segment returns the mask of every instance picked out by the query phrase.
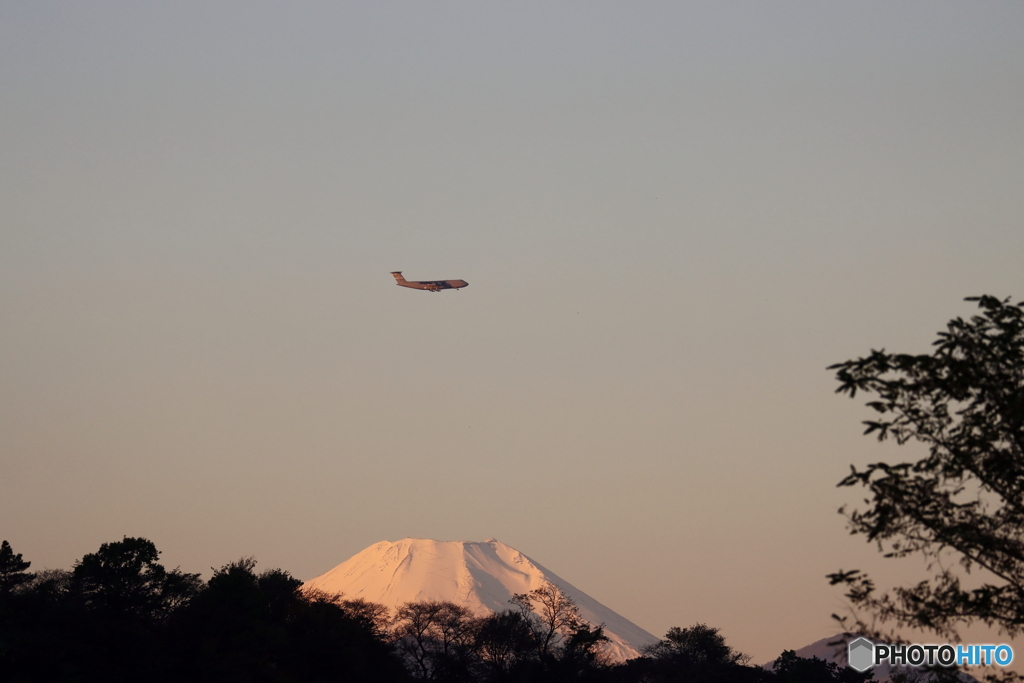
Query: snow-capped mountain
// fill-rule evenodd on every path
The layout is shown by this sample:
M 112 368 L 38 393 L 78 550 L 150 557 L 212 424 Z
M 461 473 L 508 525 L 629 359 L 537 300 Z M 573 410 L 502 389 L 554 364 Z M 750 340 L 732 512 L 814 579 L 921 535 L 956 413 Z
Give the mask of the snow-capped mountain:
M 550 581 L 575 602 L 582 617 L 595 626 L 603 624 L 608 638 L 607 654 L 620 662 L 636 657 L 640 648 L 658 639 L 512 547 L 491 538 L 483 542 L 445 541 L 407 538 L 396 542 L 383 541 L 369 547 L 327 572 L 305 583 L 304 588 L 316 589 L 382 604 L 393 610 L 404 603 L 429 600 L 449 601 L 465 606 L 478 616 L 510 609 L 509 600 L 514 593 L 528 593 Z

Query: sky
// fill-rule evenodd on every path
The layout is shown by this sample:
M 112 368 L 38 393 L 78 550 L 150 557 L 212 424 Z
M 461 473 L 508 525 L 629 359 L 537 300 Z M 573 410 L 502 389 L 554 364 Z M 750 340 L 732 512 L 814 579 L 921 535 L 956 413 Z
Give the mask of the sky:
M 846 527 L 836 509 L 863 496 L 835 486 L 852 465 L 921 454 L 861 436 L 867 408 L 841 395 L 827 366 L 878 349 L 924 353 L 948 320 L 974 311 L 966 295 L 1024 296 L 1024 5 L 1017 2 L 629 2 L 419 2 L 0 2 L 0 535 L 37 568 L 66 568 L 102 543 L 136 535 L 154 540 L 166 565 L 204 574 L 243 555 L 312 579 L 374 542 L 412 537 L 505 541 L 652 633 L 701 622 L 720 628 L 731 645 L 762 662 L 838 631 L 830 615 L 847 607 L 824 575 L 839 569 L 870 569 L 882 583 L 923 578 L 919 560 L 887 561 Z M 394 269 L 413 279 L 463 278 L 469 287 L 435 294 L 395 287 Z

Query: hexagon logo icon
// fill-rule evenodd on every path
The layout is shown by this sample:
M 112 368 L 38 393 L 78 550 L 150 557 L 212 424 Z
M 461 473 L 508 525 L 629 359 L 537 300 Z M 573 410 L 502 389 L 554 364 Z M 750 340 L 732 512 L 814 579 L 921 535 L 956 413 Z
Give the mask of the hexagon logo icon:
M 848 644 L 848 665 L 852 668 L 859 672 L 863 672 L 872 667 L 874 658 L 874 645 L 864 637 L 860 637 Z

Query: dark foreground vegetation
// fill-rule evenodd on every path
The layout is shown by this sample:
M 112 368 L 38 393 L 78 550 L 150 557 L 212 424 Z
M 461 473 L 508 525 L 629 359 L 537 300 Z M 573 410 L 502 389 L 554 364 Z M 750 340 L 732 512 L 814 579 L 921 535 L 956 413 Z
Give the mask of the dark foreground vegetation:
M 622 664 L 607 661 L 601 652 L 606 639 L 601 626 L 583 622 L 571 600 L 551 585 L 514 598 L 506 612 L 476 618 L 463 607 L 447 602 L 408 603 L 392 614 L 382 605 L 300 590 L 301 582 L 279 568 L 257 572 L 253 559 L 243 559 L 218 569 L 207 583 L 196 575 L 163 568 L 155 544 L 143 538 L 123 538 L 81 558 L 71 571 L 53 570 L 29 573 L 30 564 L 4 540 L 0 549 L 0 681 L 11 683 L 44 681 L 251 682 L 389 681 L 502 682 L 584 681 L 615 683 L 672 681 L 768 683 L 859 683 L 869 677 L 816 659 L 802 659 L 787 651 L 775 662 L 773 671 L 748 665 L 748 658 L 731 649 L 716 629 L 702 624 L 670 630 L 665 639 L 646 649 L 644 656 Z
M 854 612 L 839 619 L 847 631 L 867 634 L 885 642 L 904 627 L 929 631 L 950 643 L 958 639 L 958 629 L 978 623 L 994 626 L 1011 638 L 1024 634 L 1024 303 L 985 295 L 967 298 L 980 310 L 968 319 L 953 318 L 934 342 L 931 354 L 905 354 L 874 350 L 867 356 L 833 365 L 841 394 L 867 396 L 875 418 L 865 421 L 866 433 L 901 444 L 914 442 L 927 448 L 907 451 L 918 460 L 872 463 L 862 468 L 854 466 L 840 485 L 866 489 L 864 506 L 844 511 L 852 533 L 862 536 L 891 558 L 914 556 L 924 558 L 928 576 L 911 584 L 882 591 L 865 572 L 841 570 L 829 576 L 833 584 L 845 586 Z

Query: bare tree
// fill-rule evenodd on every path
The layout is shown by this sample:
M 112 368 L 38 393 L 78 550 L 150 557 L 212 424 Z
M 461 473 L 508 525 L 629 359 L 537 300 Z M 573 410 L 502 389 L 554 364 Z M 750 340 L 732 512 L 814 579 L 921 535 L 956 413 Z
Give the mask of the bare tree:
M 416 677 L 426 680 L 435 680 L 442 677 L 455 677 L 458 671 L 466 671 L 474 650 L 476 621 L 467 608 L 445 601 L 407 602 L 399 608 L 396 614 L 392 632 L 396 648 Z
M 543 658 L 554 654 L 554 650 L 567 638 L 587 624 L 579 615 L 579 610 L 573 600 L 552 583 L 546 582 L 541 587 L 524 594 L 514 594 L 510 602 L 518 608 L 533 635 L 537 648 L 538 655 Z

